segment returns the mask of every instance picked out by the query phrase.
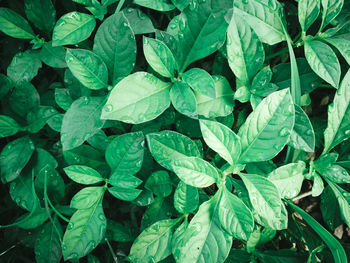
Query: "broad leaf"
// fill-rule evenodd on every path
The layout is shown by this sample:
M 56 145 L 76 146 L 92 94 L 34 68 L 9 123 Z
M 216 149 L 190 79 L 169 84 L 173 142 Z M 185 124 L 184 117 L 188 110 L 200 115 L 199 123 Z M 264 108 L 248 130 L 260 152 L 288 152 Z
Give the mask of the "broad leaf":
M 100 119 L 101 110 L 104 104 L 104 97 L 82 97 L 75 101 L 74 101 L 64 116 L 61 129 L 61 138 L 62 146 L 64 151 L 72 149 L 81 145 L 89 138 L 99 131 L 100 127 L 101 129 L 105 121 Z
M 104 179 L 98 172 L 91 168 L 87 166 L 81 165 L 74 165 L 63 168 L 65 172 L 69 178 L 78 183 L 83 184 L 88 184 L 86 185 L 102 182 Z
M 0 161 L 1 179 L 3 183 L 11 182 L 17 178 L 20 174 L 22 170 L 28 162 L 35 148 L 33 141 L 27 136 L 24 136 L 10 142 L 3 148 L 0 154 Z
M 196 98 L 193 92 L 190 88 L 185 82 L 181 81 L 182 82 L 175 82 L 172 86 L 170 92 L 170 97 L 172 104 L 177 111 L 189 117 L 191 117 L 196 118 L 197 116 L 196 110 L 197 110 Z
M 199 68 L 192 68 L 184 73 L 181 78 L 196 92 L 214 99 L 216 98 L 215 82 L 214 81 L 210 74 L 204 70 Z
M 4 115 L 0 115 L 0 138 L 11 136 L 17 133 L 21 128 L 20 126 L 15 120 L 8 116 Z
M 163 132 L 149 134 L 146 136 L 148 144 L 149 149 L 152 155 L 157 162 L 168 170 L 172 170 L 172 161 L 186 157 L 194 156 L 199 158 L 200 154 L 196 143 L 186 136 L 176 132 L 172 131 L 161 131 Z
M 320 76 L 324 80 L 332 85 L 333 87 L 338 88 L 341 73 L 340 66 L 339 62 L 336 55 L 332 49 L 328 45 L 316 40 L 310 41 L 305 41 L 305 56 L 310 66 L 316 74 Z
M 144 34 L 151 33 L 155 31 L 155 29 L 150 18 L 146 15 L 139 9 L 133 8 L 127 8 L 122 10 L 129 23 L 131 28 L 135 35 L 138 34 Z
M 85 209 L 77 210 L 70 219 L 69 223 L 63 236 L 62 249 L 64 260 L 76 260 L 90 253 L 101 241 L 104 236 L 106 228 L 106 218 L 103 211 L 102 203 L 100 199 L 96 204 L 89 208 Z M 103 196 L 103 191 L 100 198 L 101 199 Z
M 83 49 L 67 49 L 66 56 L 66 60 L 68 68 L 69 68 L 74 76 L 85 86 L 90 89 L 96 90 L 99 89 L 106 88 L 108 80 L 108 74 L 107 67 L 99 56 L 90 51 Z
M 320 1 L 318 0 L 300 0 L 298 3 L 298 18 L 303 32 L 306 32 L 310 26 L 314 23 L 318 16 L 320 11 Z
M 118 83 L 123 78 L 129 75 L 134 68 L 136 57 L 136 43 L 133 31 L 127 19 L 122 13 L 118 13 L 106 18 L 97 31 L 94 40 L 94 45 L 93 50 L 104 62 L 108 68 L 109 78 L 114 85 Z
M 251 27 L 235 13 L 230 22 L 227 32 L 227 50 L 228 62 L 231 69 L 237 78 L 246 85 L 249 86 L 250 82 L 253 77 L 261 67 L 264 61 L 265 55 L 264 51 L 263 46 L 259 39 Z
M 280 194 L 281 198 L 291 199 L 295 197 L 299 194 L 304 178 L 305 163 L 301 161 L 297 163 L 291 163 L 280 167 L 276 169 L 268 175 L 268 179 L 276 186 Z
M 289 140 L 289 136 L 294 124 L 294 117 L 295 111 L 289 89 L 285 89 L 283 90 L 274 92 L 264 99 L 252 113 L 248 117 L 239 130 L 238 135 L 241 139 L 242 152 L 240 157 L 239 162 L 243 163 L 248 162 L 255 162 L 269 160 L 278 154 L 283 148 Z
M 55 68 L 63 68 L 67 67 L 66 61 L 65 60 L 66 52 L 64 48 L 60 46 L 54 47 L 52 47 L 52 43 L 51 41 L 44 44 L 40 52 L 40 57 L 43 62 L 49 66 Z
M 198 189 L 192 186 L 188 185 L 181 181 L 180 181 L 174 193 L 174 206 L 175 208 L 178 212 L 183 214 L 192 213 L 197 209 L 199 202 L 199 200 Z
M 26 39 L 34 39 L 35 35 L 32 29 L 27 21 L 21 16 L 12 10 L 8 8 L 0 8 L 0 30 L 4 33 L 10 36 L 15 38 Z
M 179 159 L 175 160 L 171 163 L 172 169 L 183 182 L 189 185 L 199 188 L 207 187 L 211 185 L 219 180 L 220 176 L 218 172 L 215 167 L 214 167 L 209 163 L 197 157 L 186 157 Z
M 138 5 L 142 6 L 156 10 L 161 11 L 169 11 L 174 9 L 175 8 L 173 4 L 172 4 L 170 0 L 134 0 L 133 2 Z
M 53 28 L 55 24 L 56 12 L 56 11 L 51 1 L 52 0 L 25 0 L 24 3 L 25 8 L 25 12 L 29 20 L 38 28 L 46 32 L 50 32 Z
M 344 57 L 348 64 L 350 64 L 350 53 L 348 52 L 350 48 L 350 33 L 346 33 L 346 34 L 337 35 L 333 37 L 329 38 L 325 38 L 325 42 L 326 41 L 335 47 L 341 54 Z
M 333 102 L 328 108 L 328 123 L 327 128 L 324 133 L 325 140 L 325 144 L 323 154 L 327 153 L 334 147 L 340 143 L 344 140 L 350 137 L 350 92 L 349 88 L 350 82 L 350 71 L 348 71 L 335 95 Z
M 40 102 L 40 98 L 39 94 L 34 86 L 30 83 L 23 83 L 23 84 L 16 86 L 12 91 L 9 97 L 9 103 L 12 110 L 19 115 L 23 117 L 24 117 L 32 110 L 38 107 Z
M 102 112 L 101 118 L 106 119 L 119 120 L 124 122 L 136 124 L 141 123 L 155 119 L 157 117 L 167 109 L 170 105 L 169 88 L 171 84 L 164 82 L 152 75 L 145 72 L 138 72 L 128 76 L 118 83 L 113 89 L 110 94 L 107 102 Z
M 74 11 L 66 14 L 61 17 L 57 22 L 54 28 L 52 38 L 53 42 L 52 46 L 71 45 L 77 44 L 86 39 L 90 36 L 96 25 L 96 21 L 94 17 L 90 15 Z
M 241 153 L 240 138 L 230 129 L 226 126 L 218 122 L 205 120 L 200 120 L 200 125 L 203 136 L 203 138 L 207 145 L 215 151 L 230 164 L 233 165 L 236 163 Z
M 149 190 L 155 194 L 157 196 L 164 197 L 169 196 L 172 192 L 172 183 L 169 176 L 168 172 L 164 171 L 160 170 L 162 171 L 157 171 L 151 174 L 149 178 L 147 180 L 145 184 L 145 188 Z
M 128 188 L 114 187 L 110 187 L 112 188 L 108 188 L 108 190 L 112 195 L 121 200 L 127 201 L 131 201 L 137 198 L 140 194 L 142 190 L 138 189 Z
M 86 187 L 81 190 L 71 198 L 70 207 L 77 209 L 86 209 L 91 207 L 97 203 L 100 199 L 101 195 L 105 191 L 104 187 Z
M 343 6 L 344 2 L 344 0 L 321 0 L 321 4 L 323 9 L 322 12 L 322 22 L 321 29 L 322 29 L 328 25 L 340 12 Z

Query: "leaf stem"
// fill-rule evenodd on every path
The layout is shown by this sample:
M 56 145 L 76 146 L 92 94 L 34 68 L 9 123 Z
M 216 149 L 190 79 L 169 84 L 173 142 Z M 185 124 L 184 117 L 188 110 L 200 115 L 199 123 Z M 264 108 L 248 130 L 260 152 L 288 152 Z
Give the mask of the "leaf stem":
M 115 263 L 118 263 L 118 259 L 114 252 L 112 247 L 107 238 L 106 236 L 105 239 L 105 240 L 109 248 L 110 252 L 112 255 L 112 257 Z
M 120 2 L 119 2 L 116 10 L 115 13 L 119 13 L 121 9 L 124 4 L 125 0 L 120 0 Z

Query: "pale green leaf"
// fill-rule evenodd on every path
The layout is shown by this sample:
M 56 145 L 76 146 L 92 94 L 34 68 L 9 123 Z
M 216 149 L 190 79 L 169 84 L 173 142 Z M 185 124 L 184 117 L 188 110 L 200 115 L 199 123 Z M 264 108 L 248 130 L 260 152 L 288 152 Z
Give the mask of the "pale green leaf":
M 215 82 L 210 74 L 204 70 L 199 68 L 192 68 L 184 73 L 181 78 L 196 92 L 214 99 L 216 98 Z
M 133 2 L 138 5 L 152 9 L 160 11 L 169 11 L 174 9 L 175 7 L 170 0 L 134 0 Z
M 170 97 L 172 104 L 177 111 L 189 117 L 191 117 L 196 118 L 197 114 L 196 112 L 197 108 L 196 99 L 195 95 L 188 85 L 184 82 L 183 81 L 179 82 L 179 81 L 174 83 L 171 88 L 170 93 Z
M 105 189 L 104 187 L 86 187 L 81 190 L 71 198 L 70 207 L 77 209 L 87 209 L 91 207 L 96 204 L 99 200 Z
M 192 186 L 188 185 L 181 181 L 180 181 L 174 193 L 174 206 L 177 211 L 183 214 L 192 213 L 197 209 L 199 202 L 199 198 L 198 189 Z
M 87 185 L 96 183 L 104 181 L 104 178 L 95 170 L 87 166 L 81 165 L 72 165 L 65 168 L 64 169 L 65 172 L 69 178 L 78 183 L 83 184 L 87 184 Z
M 310 26 L 314 23 L 318 16 L 320 11 L 320 0 L 300 0 L 298 3 L 298 18 L 303 32 L 306 32 Z

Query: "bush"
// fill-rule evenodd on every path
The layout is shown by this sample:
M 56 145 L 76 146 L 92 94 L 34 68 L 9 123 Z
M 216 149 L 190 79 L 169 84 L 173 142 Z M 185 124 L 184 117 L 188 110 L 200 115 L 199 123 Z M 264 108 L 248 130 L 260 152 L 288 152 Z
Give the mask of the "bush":
M 1 101 L 0 136 L 3 144 L 0 159 L 2 185 L 0 257 L 3 262 L 57 262 L 64 260 L 75 262 L 177 262 L 182 263 L 205 262 L 346 262 L 350 251 L 349 239 L 350 213 L 350 144 L 348 139 L 350 135 L 350 4 L 340 0 L 301 0 L 297 1 L 257 0 L 64 0 L 10 0 L 0 2 L 1 53 L 0 96 Z

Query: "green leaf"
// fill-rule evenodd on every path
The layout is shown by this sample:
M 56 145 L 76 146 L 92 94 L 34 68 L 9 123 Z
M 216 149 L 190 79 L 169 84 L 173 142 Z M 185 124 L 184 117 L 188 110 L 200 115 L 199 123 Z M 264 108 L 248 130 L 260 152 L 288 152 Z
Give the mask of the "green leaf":
M 137 198 L 140 194 L 142 190 L 138 189 L 127 188 L 117 187 L 110 187 L 112 188 L 108 188 L 108 190 L 112 195 L 121 200 L 127 201 L 131 201 Z
M 22 170 L 28 162 L 35 148 L 32 140 L 28 136 L 24 136 L 10 142 L 3 148 L 0 154 L 0 161 L 1 179 L 3 183 L 11 182 L 17 178 L 20 174 Z
M 330 186 L 334 193 L 336 198 L 337 198 L 340 210 L 341 217 L 345 223 L 349 226 L 350 226 L 350 194 L 342 188 L 336 184 L 326 179 L 327 182 L 329 186 Z
M 300 161 L 297 163 L 291 163 L 280 167 L 276 169 L 268 175 L 268 179 L 276 186 L 280 194 L 281 198 L 291 199 L 297 196 L 300 192 L 301 188 L 304 178 L 305 163 Z
M 330 180 L 335 183 L 341 183 L 339 184 L 346 183 L 350 183 L 350 176 L 346 169 L 336 164 L 334 164 L 326 168 L 316 170 L 324 177 Z
M 10 36 L 15 38 L 26 39 L 34 39 L 35 35 L 32 29 L 27 21 L 21 16 L 12 10 L 8 8 L 0 8 L 0 30 L 4 33 Z
M 118 83 L 113 89 L 110 94 L 107 102 L 102 112 L 101 119 L 108 119 L 117 120 L 129 123 L 136 124 L 152 120 L 159 116 L 162 113 L 170 106 L 170 98 L 168 89 L 171 85 L 171 84 L 164 82 L 152 75 L 145 72 L 138 72 L 128 76 Z
M 0 115 L 0 138 L 11 136 L 17 133 L 21 128 L 20 126 L 15 120 L 8 116 L 4 115 Z
M 302 209 L 295 205 L 290 201 L 286 201 L 291 208 L 295 211 L 299 213 L 302 217 L 310 226 L 321 238 L 327 245 L 333 255 L 334 260 L 336 263 L 347 262 L 347 258 L 345 252 L 343 248 L 337 240 L 325 229 L 312 217 Z
M 248 117 L 239 130 L 238 135 L 241 139 L 242 152 L 240 157 L 239 162 L 243 163 L 248 162 L 255 162 L 269 160 L 278 154 L 283 148 L 289 140 L 289 136 L 294 125 L 294 117 L 295 111 L 289 89 L 285 89 L 283 90 L 274 92 L 264 99 L 252 113 Z
M 129 133 L 121 135 L 117 137 L 112 141 L 111 141 L 106 150 L 105 157 L 106 161 L 110 167 L 113 173 L 109 180 L 114 181 L 114 176 L 125 175 L 129 176 L 136 174 L 141 168 L 144 155 L 144 140 L 145 138 L 142 132 L 137 132 L 133 133 Z
M 158 73 L 165 77 L 171 78 L 175 77 L 175 73 L 178 69 L 178 65 L 172 52 L 165 43 L 160 40 L 144 37 L 143 40 L 143 51 L 146 59 L 149 65 Z
M 53 30 L 53 34 L 52 39 L 53 41 L 52 46 L 72 45 L 77 44 L 82 41 L 86 39 L 90 36 L 96 25 L 96 21 L 94 17 L 90 15 L 74 11 L 62 16 L 57 22 Z
M 253 231 L 254 225 L 254 221 L 253 216 L 251 212 L 241 199 L 236 196 L 228 191 L 226 187 L 221 190 L 222 192 L 219 207 L 218 214 L 220 222 L 225 231 L 226 231 L 235 238 L 243 240 L 248 240 L 249 236 Z
M 122 10 L 129 23 L 131 28 L 135 35 L 138 34 L 144 34 L 151 33 L 155 31 L 154 27 L 150 18 L 146 15 L 139 9 L 135 8 L 127 8 Z
M 265 219 L 270 228 L 280 230 L 280 221 L 282 217 L 282 211 L 279 191 L 273 183 L 266 178 L 262 176 L 250 174 L 241 174 L 241 177 L 247 189 L 249 194 L 249 198 L 252 206 L 258 215 Z
M 337 89 L 339 84 L 341 71 L 339 62 L 336 55 L 332 49 L 328 45 L 316 40 L 306 41 L 304 48 L 305 52 L 305 56 L 310 66 L 317 75 L 330 84 Z
M 251 89 L 250 87 L 250 92 L 255 95 L 265 97 L 272 93 L 274 91 L 278 89 L 278 88 L 274 86 L 270 83 L 272 76 L 272 72 L 270 66 L 265 66 L 267 67 L 262 68 L 255 76 L 252 82 Z
M 336 17 L 337 17 L 341 10 L 344 4 L 344 0 L 321 0 L 322 12 L 322 19 L 321 30 L 325 27 Z
M 41 232 L 37 236 L 34 249 L 35 251 L 35 256 L 36 262 L 41 263 L 52 262 L 52 263 L 56 262 L 60 262 L 62 256 L 61 245 L 60 239 L 63 234 L 62 231 L 62 227 L 56 217 L 54 220 L 49 222 L 45 224 Z
M 192 68 L 184 73 L 182 76 L 183 81 L 184 81 L 196 92 L 214 99 L 216 98 L 215 82 L 210 74 L 204 70 L 199 68 Z
M 333 148 L 340 143 L 346 139 L 350 138 L 350 93 L 349 89 L 350 81 L 350 71 L 348 71 L 335 95 L 333 102 L 328 108 L 328 123 L 327 128 L 324 133 L 325 141 L 324 149 L 323 154 L 327 153 Z
M 50 119 L 59 114 L 53 107 L 49 106 L 39 106 L 38 108 L 34 109 L 27 114 L 27 121 L 28 125 L 26 128 L 29 132 L 34 133 L 36 133 L 40 131 L 45 125 L 48 121 Z
M 67 111 L 70 107 L 73 102 L 73 100 L 70 95 L 69 92 L 69 90 L 67 89 L 56 88 L 55 91 L 55 101 L 58 106 L 64 110 Z
M 50 32 L 53 28 L 55 24 L 56 12 L 56 11 L 51 1 L 52 0 L 25 0 L 24 3 L 25 11 L 26 15 L 31 22 L 39 29 L 46 32 Z
M 43 62 L 49 66 L 55 68 L 63 68 L 67 67 L 66 61 L 65 60 L 66 52 L 64 48 L 60 46 L 54 47 L 52 45 L 52 41 L 45 43 L 41 49 L 40 53 L 40 57 Z
M 197 146 L 194 141 L 187 137 L 179 133 L 172 131 L 164 131 L 157 133 L 151 133 L 146 136 L 149 150 L 156 161 L 162 166 L 169 170 L 172 170 L 171 162 L 175 160 L 190 156 L 199 157 L 200 153 Z
M 98 132 L 100 128 L 102 128 L 104 124 L 104 120 L 101 120 L 100 117 L 101 112 L 104 102 L 104 97 L 80 97 L 78 100 L 74 101 L 64 116 L 61 129 L 61 138 L 62 146 L 64 151 L 72 149 L 81 145 L 85 141 L 92 136 Z
M 183 240 L 184 235 L 188 227 L 189 223 L 187 219 L 186 218 L 183 222 L 175 231 L 172 238 L 171 243 L 172 250 L 173 256 L 177 262 L 178 260 L 179 262 L 179 256 L 177 251 L 176 250 L 176 249 Z
M 320 11 L 320 1 L 318 0 L 300 0 L 298 3 L 298 18 L 303 32 L 306 32 L 310 26 L 314 23 L 318 16 Z
M 234 1 L 234 14 L 239 16 L 242 20 L 249 24 L 249 25 L 255 32 L 258 36 L 261 41 L 270 45 L 273 45 L 281 42 L 285 40 L 285 36 L 283 28 L 283 24 L 281 22 L 279 9 L 281 9 L 281 5 L 278 1 L 273 1 L 275 8 L 267 6 L 260 1 L 254 0 L 248 0 L 246 1 Z
M 340 212 L 338 201 L 331 187 L 327 186 L 324 190 L 321 196 L 320 208 L 324 222 L 325 222 L 330 230 L 334 231 L 337 227 L 343 223 Z
M 107 182 L 116 187 L 122 188 L 126 188 L 130 189 L 138 187 L 142 182 L 142 180 L 138 178 L 127 173 L 126 174 L 118 173 L 118 171 L 115 171 L 108 180 L 109 181 Z
M 93 50 L 105 63 L 108 69 L 110 79 L 113 85 L 117 84 L 121 79 L 129 75 L 134 67 L 136 59 L 136 43 L 134 33 L 127 19 L 123 13 L 117 13 L 105 19 L 97 31 L 94 40 Z
M 176 210 L 180 213 L 185 214 L 192 213 L 197 209 L 199 202 L 199 198 L 198 189 L 192 186 L 188 185 L 181 181 L 180 181 L 174 193 L 174 206 Z
M 24 220 L 22 219 L 26 219 L 26 220 L 22 222 L 17 224 L 18 227 L 24 229 L 33 229 L 38 227 L 42 225 L 48 218 L 48 211 L 44 208 L 38 208 L 32 213 L 28 213 L 23 215 L 17 219 L 17 222 Z
M 26 50 L 28 51 L 18 53 L 15 55 L 7 69 L 7 75 L 16 85 L 24 83 L 29 82 L 38 74 L 38 70 L 40 69 L 42 65 L 38 52 L 30 50 Z
M 172 192 L 172 183 L 169 176 L 168 172 L 164 171 L 157 171 L 153 173 L 152 173 L 145 183 L 145 188 L 149 190 L 155 194 L 157 196 L 164 197 L 169 196 Z
M 338 35 L 328 38 L 323 39 L 335 47 L 341 54 L 344 57 L 348 64 L 350 64 L 350 54 L 348 51 L 350 48 L 350 33 L 348 33 L 344 34 Z
M 171 0 L 171 1 L 176 7 L 178 9 L 182 11 L 188 6 L 190 1 L 188 0 Z
M 217 51 L 224 43 L 228 23 L 225 18 L 228 13 L 232 3 L 229 6 L 230 1 L 218 3 L 211 0 L 201 2 L 191 2 L 189 5 L 178 18 L 177 23 L 179 28 L 178 35 L 179 43 L 182 50 L 181 56 L 177 58 L 180 66 L 180 72 L 184 72 L 188 65 L 197 60 L 205 57 Z
M 11 109 L 16 113 L 21 116 L 24 117 L 26 116 L 28 112 L 39 106 L 40 101 L 40 97 L 35 87 L 30 83 L 23 83 L 23 84 L 16 86 L 12 91 L 9 97 L 9 101 Z
M 85 185 L 93 184 L 104 181 L 104 179 L 98 172 L 91 168 L 87 166 L 81 165 L 71 165 L 71 166 L 64 168 L 64 170 L 68 177 L 74 181 L 81 184 L 87 184 Z
M 196 118 L 197 114 L 196 111 L 197 109 L 196 98 L 193 92 L 190 88 L 185 82 L 181 81 L 177 81 L 172 86 L 170 92 L 170 98 L 173 105 L 176 110 L 181 113 L 189 117 L 191 117 Z
M 308 116 L 299 105 L 295 105 L 295 122 L 290 138 L 288 145 L 292 146 L 293 148 L 302 150 L 306 152 L 314 152 L 315 150 L 315 134 L 312 125 Z
M 160 11 L 169 11 L 174 9 L 175 7 L 171 2 L 170 0 L 134 0 L 133 2 L 138 5 L 152 9 Z
M 317 196 L 321 195 L 324 189 L 324 183 L 321 177 L 317 173 L 314 175 L 313 182 L 312 191 L 312 195 L 313 197 L 317 197 Z
M 183 182 L 189 185 L 199 188 L 207 187 L 217 182 L 221 178 L 216 168 L 209 163 L 197 157 L 185 157 L 183 158 L 174 160 L 171 164 L 172 169 Z
M 258 37 L 250 26 L 243 20 L 238 16 L 234 15 L 232 18 L 227 31 L 227 50 L 228 62 L 231 69 L 237 78 L 246 85 L 250 86 L 250 82 L 253 77 L 261 67 L 263 65 L 265 56 L 263 46 Z
M 226 126 L 220 123 L 213 121 L 204 120 L 200 120 L 200 125 L 203 136 L 203 138 L 207 145 L 215 151 L 223 158 L 232 165 L 236 164 L 241 153 L 240 138 L 230 129 Z
M 100 200 L 96 204 L 89 208 L 85 209 L 77 210 L 73 215 L 70 220 L 63 237 L 62 249 L 64 260 L 76 260 L 90 253 L 101 241 L 105 234 L 106 226 L 106 218 L 104 214 L 101 200 L 104 192 L 101 193 Z
M 87 209 L 91 207 L 96 204 L 96 202 L 100 201 L 100 196 L 104 193 L 105 189 L 104 187 L 86 187 L 81 190 L 76 194 L 72 197 L 70 204 L 71 209 L 72 208 L 79 209 Z
M 224 262 L 228 255 L 232 242 L 232 237 L 225 231 L 223 231 L 218 217 L 219 206 L 220 202 L 218 194 L 216 195 L 209 200 L 203 203 L 196 214 L 192 219 L 187 229 L 186 230 L 181 242 L 178 243 L 175 249 L 174 256 L 179 259 L 179 263 L 193 262 L 202 263 L 220 263 Z
M 232 113 L 235 104 L 234 101 L 234 93 L 231 88 L 229 83 L 225 77 L 221 76 L 215 76 L 213 77 L 215 84 L 216 95 L 215 99 L 201 94 L 199 93 L 195 93 L 196 97 L 197 105 L 197 113 L 204 116 L 208 118 L 214 118 L 219 117 L 226 116 Z
M 107 87 L 108 77 L 108 71 L 106 66 L 100 57 L 92 52 L 84 49 L 67 49 L 66 56 L 66 60 L 68 68 L 69 68 L 74 76 L 85 86 L 90 89 L 95 90 L 105 88 Z
M 108 220 L 106 235 L 109 241 L 110 240 L 118 242 L 131 242 L 135 239 L 130 230 L 132 230 L 131 229 L 119 223 L 112 220 Z
M 164 259 L 171 254 L 171 242 L 174 230 L 176 226 L 179 222 L 179 219 L 168 219 L 159 221 L 147 228 L 137 237 L 132 246 L 128 257 L 130 261 L 135 263 L 142 262 L 158 262 Z
M 12 82 L 6 75 L 2 74 L 0 74 L 0 100 L 8 93 L 13 86 Z
M 32 176 L 29 174 L 21 174 L 19 177 L 10 184 L 10 190 L 9 192 L 12 200 L 20 207 L 28 211 L 32 211 L 36 206 L 37 208 L 39 204 L 39 200 L 37 196 L 32 194 L 32 183 L 33 185 Z
M 291 249 L 282 249 L 278 250 L 272 250 L 258 251 L 257 249 L 257 256 L 262 263 L 280 263 L 278 262 L 292 263 L 307 262 L 307 255 L 304 253 L 299 253 Z

